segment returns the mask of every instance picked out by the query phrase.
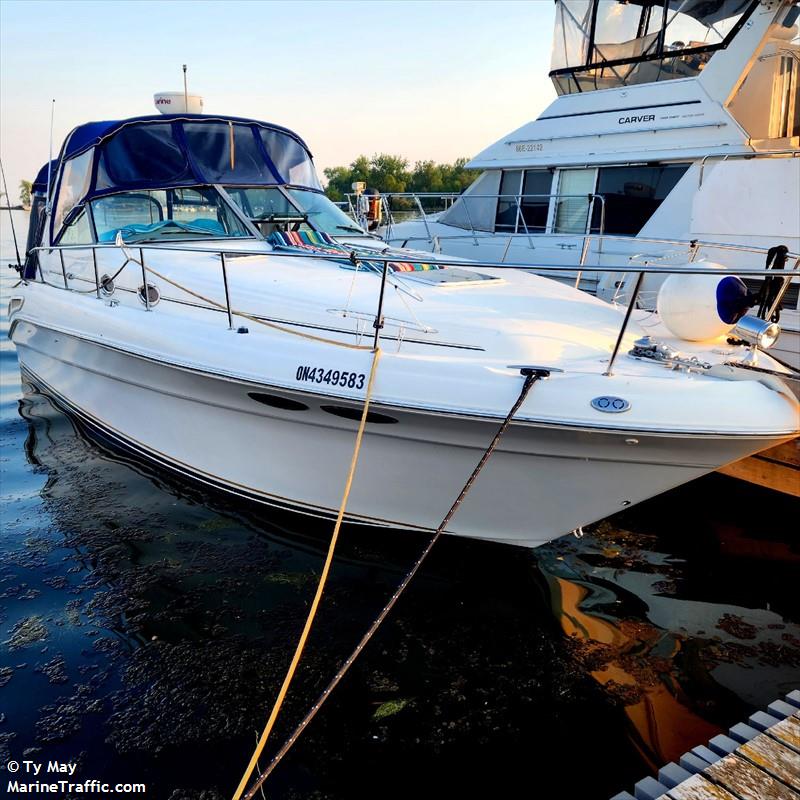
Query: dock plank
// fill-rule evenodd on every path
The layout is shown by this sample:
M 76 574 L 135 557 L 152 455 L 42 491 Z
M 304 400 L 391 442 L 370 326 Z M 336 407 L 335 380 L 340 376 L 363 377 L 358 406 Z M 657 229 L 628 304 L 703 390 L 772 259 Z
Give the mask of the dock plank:
M 764 734 L 739 747 L 739 752 L 759 767 L 790 786 L 796 791 L 800 790 L 800 756 L 768 735 Z
M 790 716 L 774 725 L 768 729 L 769 735 L 775 737 L 784 744 L 800 752 L 800 720 L 793 716 Z
M 800 440 L 799 438 L 717 469 L 721 473 L 794 496 L 800 496 Z
M 730 790 L 743 800 L 800 800 L 800 795 L 790 789 L 754 765 L 737 755 L 733 754 L 724 758 L 707 768 L 704 773 L 715 782 Z
M 725 789 L 705 779 L 701 774 L 697 774 L 670 790 L 665 797 L 671 800 L 739 800 L 736 796 Z

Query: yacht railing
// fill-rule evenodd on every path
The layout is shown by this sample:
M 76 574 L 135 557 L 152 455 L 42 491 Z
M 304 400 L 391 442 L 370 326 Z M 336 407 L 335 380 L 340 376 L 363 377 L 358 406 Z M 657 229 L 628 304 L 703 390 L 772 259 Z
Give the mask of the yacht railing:
M 547 200 L 547 213 L 549 218 L 551 200 L 555 200 L 554 206 L 556 215 L 560 201 L 574 199 L 587 201 L 587 219 L 583 232 L 567 231 L 560 234 L 556 231 L 548 232 L 554 235 L 583 235 L 591 232 L 596 200 L 600 205 L 600 218 L 597 230 L 602 233 L 605 229 L 606 201 L 604 195 L 595 193 L 577 194 L 539 193 L 473 194 L 418 192 L 387 192 L 377 196 L 381 204 L 382 216 L 386 221 L 384 238 L 388 241 L 392 238 L 392 230 L 395 225 L 395 213 L 392 208 L 392 201 L 396 199 L 407 200 L 413 203 L 424 226 L 427 236 L 424 240 L 433 244 L 436 238 L 430 228 L 430 213 L 425 210 L 423 201 L 435 200 L 444 204 L 444 208 L 431 213 L 442 213 L 452 207 L 456 201 L 461 200 L 470 233 L 475 245 L 479 244 L 478 239 L 488 233 L 496 233 L 475 226 L 470 211 L 470 202 L 490 200 L 511 203 L 516 206 L 514 230 L 505 232 L 529 237 L 529 244 L 533 249 L 532 235 L 539 236 L 546 232 L 547 224 L 542 232 L 535 229 L 542 226 L 529 226 L 523 210 L 525 201 L 534 200 Z M 366 220 L 364 213 L 359 210 L 359 197 L 370 197 L 351 193 L 347 195 L 350 215 L 362 226 Z
M 153 310 L 149 297 L 148 273 L 163 279 L 157 272 L 145 264 L 144 251 L 196 253 L 220 258 L 225 305 L 210 301 L 226 312 L 229 329 L 233 330 L 233 319 L 237 314 L 260 322 L 258 318 L 232 308 L 226 266 L 226 255 L 330 261 L 341 263 L 344 256 L 340 254 L 233 249 L 185 246 L 171 243 L 167 246 L 154 244 L 121 245 L 109 243 L 102 244 L 42 246 L 30 249 L 29 253 L 47 253 L 58 252 L 64 286 L 60 287 L 45 280 L 41 260 L 36 258 L 40 282 L 54 288 L 86 294 L 69 286 L 69 279 L 76 277 L 67 272 L 64 257 L 67 252 L 91 251 L 95 283 L 94 294 L 102 301 L 103 280 L 99 277 L 97 252 L 121 250 L 126 260 L 114 275 L 119 275 L 129 263 L 137 263 L 141 269 L 143 284 L 140 292 L 147 313 Z M 633 311 L 636 307 L 643 280 L 646 274 L 733 275 L 756 278 L 783 277 L 783 285 L 764 319 L 769 319 L 778 307 L 793 278 L 800 276 L 800 254 L 792 253 L 788 257 L 795 262 L 793 268 L 782 272 L 771 269 L 740 269 L 698 266 L 693 262 L 681 267 L 639 264 L 632 270 L 630 265 L 603 265 L 600 271 L 612 273 L 636 273 L 637 277 L 604 375 L 610 377 Z M 374 333 L 372 348 L 360 347 L 356 349 L 374 349 L 378 347 L 385 321 L 383 314 L 384 299 L 390 264 L 398 260 L 398 255 L 386 255 L 379 252 L 366 256 L 353 253 L 349 261 L 356 266 L 361 263 L 381 264 L 376 313 L 373 323 Z M 505 262 L 477 262 L 436 258 L 436 263 L 441 266 L 465 269 L 530 269 L 531 265 Z M 344 347 L 355 346 L 306 334 L 273 324 L 286 332 Z M 536 267 L 536 271 L 563 271 L 564 265 L 541 265 Z M 202 297 L 170 278 L 169 283 L 198 297 Z M 430 263 L 420 259 L 402 257 L 404 263 L 417 264 Z M 138 263 L 129 253 L 137 249 L 139 256 Z M 731 249 L 748 249 L 733 245 Z
M 701 159 L 698 177 L 698 188 L 702 187 L 703 183 L 705 167 L 708 161 L 748 160 L 766 158 L 795 158 L 800 157 L 800 149 L 783 149 L 781 150 L 766 150 L 742 153 L 716 154 L 708 154 Z

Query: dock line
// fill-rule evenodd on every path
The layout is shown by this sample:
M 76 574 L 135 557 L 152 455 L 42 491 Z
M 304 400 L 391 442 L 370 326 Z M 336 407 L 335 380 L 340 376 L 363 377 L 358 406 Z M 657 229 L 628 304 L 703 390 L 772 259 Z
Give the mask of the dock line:
M 534 384 L 539 380 L 549 378 L 550 370 L 538 367 L 523 367 L 519 370 L 525 378 L 520 394 L 460 492 L 418 559 L 347 659 L 343 663 L 337 673 L 244 796 L 244 800 L 251 800 L 317 713 L 360 654 L 392 609 L 444 531 L 493 453 L 516 413 L 522 405 Z M 280 704 L 276 700 L 276 705 L 246 772 L 232 800 L 240 800 L 243 790 L 251 776 L 273 724 Z M 335 541 L 333 540 L 314 602 L 318 603 Z M 302 649 L 299 645 L 289 671 L 292 675 Z M 291 679 L 288 673 L 279 697 L 280 703 Z M 312 617 L 311 613 L 300 641 L 304 644 Z M 334 533 L 336 538 L 341 518 L 341 512 Z M 361 427 L 366 417 L 366 405 Z

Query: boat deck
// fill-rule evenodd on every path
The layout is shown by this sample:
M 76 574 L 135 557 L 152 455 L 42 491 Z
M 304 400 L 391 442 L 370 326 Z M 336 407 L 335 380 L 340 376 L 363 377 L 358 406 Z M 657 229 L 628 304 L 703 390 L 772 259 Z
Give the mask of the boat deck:
M 798 800 L 800 796 L 800 690 L 794 690 L 782 700 L 776 700 L 763 711 L 759 711 L 750 716 L 747 723 L 739 723 L 730 728 L 727 735 L 722 734 L 682 755 L 678 763 L 672 762 L 659 769 L 658 778 L 648 777 L 636 783 L 633 794 L 623 790 L 610 800 Z

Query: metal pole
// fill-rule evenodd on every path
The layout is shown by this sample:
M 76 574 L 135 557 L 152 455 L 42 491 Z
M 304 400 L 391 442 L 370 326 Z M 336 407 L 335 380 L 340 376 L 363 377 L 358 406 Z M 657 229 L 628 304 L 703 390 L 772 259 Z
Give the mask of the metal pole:
M 479 245 L 479 244 L 471 218 L 468 205 L 469 197 L 464 195 L 462 198 L 464 205 L 464 207 L 470 228 L 472 233 L 475 247 Z
M 65 268 L 63 250 L 59 249 L 59 253 L 62 272 L 64 284 L 64 289 L 69 289 L 67 276 Z
M 422 218 L 428 237 L 428 241 L 432 243 L 432 237 L 430 229 L 428 224 L 427 217 L 426 213 L 416 192 L 413 196 L 421 214 Z
M 591 239 L 591 234 L 589 234 L 584 236 L 584 241 L 579 262 L 580 269 L 577 274 L 574 288 L 578 289 L 582 275 L 583 269 Z
M 146 308 L 146 311 L 150 311 L 149 293 L 148 289 L 146 269 L 144 262 L 143 250 L 139 247 L 140 263 L 142 271 L 143 287 L 144 300 Z
M 800 270 L 800 257 L 795 263 L 795 267 L 783 280 L 783 284 L 765 318 L 766 320 L 770 320 L 780 306 L 782 300 L 788 289 L 792 279 Z
M 224 252 L 220 252 L 224 288 L 227 314 L 229 326 L 229 330 L 233 330 L 233 322 L 231 308 L 227 275 L 225 255 Z
M 97 257 L 95 248 L 91 248 L 94 272 L 96 288 L 96 293 L 97 299 L 101 299 L 99 276 L 98 270 Z
M 373 326 L 375 330 L 373 345 L 374 350 L 378 348 L 380 332 L 384 326 L 382 310 L 383 306 L 386 282 L 387 282 L 389 260 L 383 262 L 383 267 L 377 312 Z
M 609 362 L 607 369 L 603 374 L 605 376 L 612 376 L 612 368 L 616 358 L 637 299 L 644 276 L 644 272 L 639 272 L 622 325 Z

